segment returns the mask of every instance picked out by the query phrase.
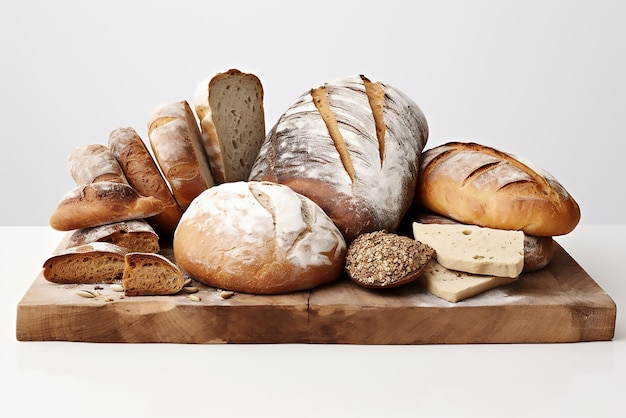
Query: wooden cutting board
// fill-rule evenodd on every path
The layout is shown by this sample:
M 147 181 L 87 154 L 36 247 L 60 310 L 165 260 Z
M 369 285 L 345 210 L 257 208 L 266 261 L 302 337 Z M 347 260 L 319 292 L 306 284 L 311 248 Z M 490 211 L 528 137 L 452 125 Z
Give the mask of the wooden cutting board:
M 200 301 L 192 301 L 186 293 L 171 296 L 127 297 L 113 291 L 105 283 L 96 298 L 83 298 L 75 292 L 80 289 L 94 290 L 95 285 L 60 285 L 47 282 L 40 273 L 17 306 L 16 336 L 19 341 L 146 342 L 187 343 L 338 343 L 361 344 L 445 344 L 468 343 L 547 343 L 610 340 L 615 336 L 616 304 L 562 247 L 555 243 L 555 255 L 550 265 L 540 271 L 524 274 L 516 282 L 457 303 L 451 303 L 433 296 L 416 282 L 395 289 L 375 290 L 361 288 L 344 277 L 335 283 L 308 291 L 276 296 L 261 296 L 238 293 L 227 299 L 222 298 L 218 290 L 198 284 Z M 164 253 L 171 257 L 171 250 L 165 249 Z

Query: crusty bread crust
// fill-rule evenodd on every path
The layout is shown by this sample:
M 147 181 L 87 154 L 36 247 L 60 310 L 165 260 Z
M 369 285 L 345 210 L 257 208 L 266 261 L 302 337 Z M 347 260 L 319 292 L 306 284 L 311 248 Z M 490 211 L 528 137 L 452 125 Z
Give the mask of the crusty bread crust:
M 114 129 L 109 136 L 109 148 L 112 154 L 119 163 L 129 184 L 140 194 L 144 196 L 152 196 L 163 202 L 164 208 L 161 212 L 147 220 L 163 238 L 171 237 L 182 215 L 182 211 L 173 196 L 166 181 L 163 177 L 156 163 L 142 139 L 132 127 Z
M 161 201 L 153 197 L 146 197 L 139 195 L 129 184 L 110 182 L 97 182 L 76 187 L 64 196 L 50 218 L 50 226 L 57 230 L 66 231 L 92 227 L 110 223 L 150 217 L 160 212 L 163 208 Z
M 566 234 L 573 230 L 580 218 L 580 207 L 561 184 L 548 173 L 525 162 L 514 156 L 483 145 L 473 143 L 452 142 L 424 151 L 420 169 L 420 179 L 415 196 L 416 205 L 464 223 L 500 229 L 520 230 L 530 235 L 541 236 L 554 236 Z
M 108 147 L 102 144 L 90 144 L 79 146 L 73 149 L 68 156 L 68 168 L 71 175 L 77 185 L 89 184 L 94 182 L 105 181 L 123 183 L 127 182 L 122 169 Z
M 420 156 L 428 137 L 428 125 L 422 112 L 410 98 L 391 86 L 381 83 L 373 83 L 363 76 L 355 76 L 327 83 L 321 88 L 306 92 L 282 115 L 265 139 L 251 172 L 250 180 L 279 182 L 317 202 L 332 219 L 349 243 L 362 233 L 380 230 L 395 231 L 412 202 L 418 175 Z
M 187 208 L 193 199 L 205 190 L 213 186 L 214 182 L 206 158 L 198 125 L 195 116 L 187 102 L 183 100 L 179 102 L 161 104 L 154 108 L 149 118 L 148 127 L 148 134 L 151 147 L 157 162 L 169 184 L 175 199 L 183 211 Z
M 273 183 L 251 182 L 231 182 L 213 187 L 198 197 L 184 214 L 174 235 L 173 246 L 176 261 L 183 271 L 197 280 L 214 287 L 252 294 L 280 294 L 311 288 L 336 280 L 344 270 L 346 244 L 340 232 L 324 212 L 309 199 L 296 193 L 286 186 Z

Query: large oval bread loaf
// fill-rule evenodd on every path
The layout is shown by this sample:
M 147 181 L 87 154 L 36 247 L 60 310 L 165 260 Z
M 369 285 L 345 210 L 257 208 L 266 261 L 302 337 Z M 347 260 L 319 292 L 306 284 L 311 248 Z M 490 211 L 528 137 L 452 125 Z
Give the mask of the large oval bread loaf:
M 250 180 L 269 181 L 284 184 L 314 201 L 328 214 L 349 242 L 362 233 L 385 229 L 390 232 L 396 229 L 412 201 L 418 174 L 420 156 L 428 136 L 428 126 L 424 115 L 415 102 L 397 89 L 379 82 L 372 82 L 363 76 L 354 76 L 331 82 L 303 94 L 279 119 L 265 139 L 251 172 Z
M 534 167 L 514 156 L 484 145 L 468 142 L 451 142 L 425 151 L 422 157 L 419 182 L 415 198 L 417 205 L 460 222 L 499 229 L 520 230 L 529 235 L 542 236 L 554 236 L 566 234 L 575 228 L 580 218 L 580 210 L 578 204 L 560 183 L 551 175 L 540 168 Z
M 174 235 L 173 248 L 176 261 L 183 271 L 193 278 L 214 287 L 253 294 L 278 294 L 307 289 L 336 280 L 343 271 L 347 247 L 342 235 L 330 219 L 314 202 L 283 185 L 264 182 L 231 182 L 219 185 L 207 190 L 197 197 L 183 215 Z

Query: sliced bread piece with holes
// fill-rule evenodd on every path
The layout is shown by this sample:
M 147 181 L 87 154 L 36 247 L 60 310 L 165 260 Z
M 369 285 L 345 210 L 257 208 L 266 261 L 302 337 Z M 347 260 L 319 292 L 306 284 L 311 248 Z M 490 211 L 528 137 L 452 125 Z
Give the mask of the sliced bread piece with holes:
M 152 227 L 145 220 L 132 220 L 128 221 L 117 222 L 94 227 L 76 230 L 69 236 L 67 247 L 74 247 L 89 244 L 95 242 L 108 242 L 119 246 L 131 252 L 146 252 L 155 253 L 160 250 L 159 237 Z
M 50 256 L 44 263 L 44 278 L 53 283 L 74 284 L 111 283 L 122 277 L 125 263 L 124 257 L 127 251 L 123 248 L 107 242 L 95 242 L 85 245 L 64 249 Z
M 216 184 L 244 180 L 248 178 L 252 165 L 258 154 L 261 144 L 265 138 L 264 94 L 262 84 L 256 75 L 242 72 L 236 69 L 231 69 L 204 80 L 198 84 L 195 94 L 195 108 L 200 122 L 205 148 Z
M 174 294 L 178 292 L 183 288 L 185 279 L 183 274 L 177 265 L 161 254 L 147 253 L 136 253 L 126 253 L 124 271 L 122 281 L 125 295 L 129 296 L 152 295 L 165 295 Z

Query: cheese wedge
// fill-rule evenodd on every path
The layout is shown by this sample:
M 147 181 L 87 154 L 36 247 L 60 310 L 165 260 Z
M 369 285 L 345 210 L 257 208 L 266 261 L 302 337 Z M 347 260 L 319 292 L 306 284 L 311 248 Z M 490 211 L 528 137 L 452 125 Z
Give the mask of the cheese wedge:
M 448 269 L 476 274 L 513 278 L 519 276 L 523 268 L 524 262 L 524 234 L 520 231 L 501 230 L 470 225 L 455 225 L 413 223 L 413 233 L 415 239 L 435 249 L 437 262 Z
M 497 287 L 515 282 L 518 278 L 514 278 L 491 276 L 479 275 L 450 270 L 441 266 L 436 260 L 432 259 L 417 280 L 431 293 L 438 297 L 454 303 L 482 293 Z

